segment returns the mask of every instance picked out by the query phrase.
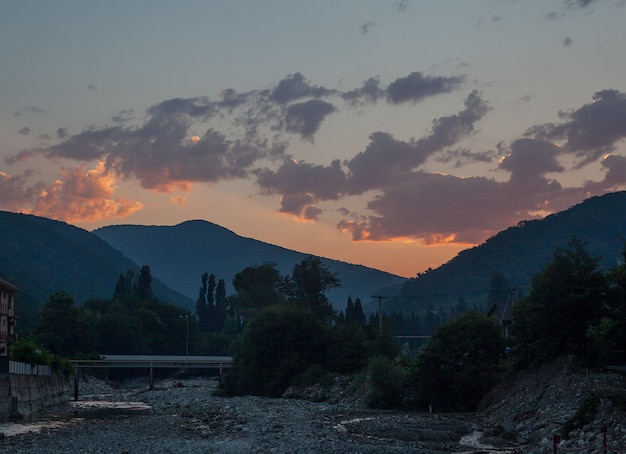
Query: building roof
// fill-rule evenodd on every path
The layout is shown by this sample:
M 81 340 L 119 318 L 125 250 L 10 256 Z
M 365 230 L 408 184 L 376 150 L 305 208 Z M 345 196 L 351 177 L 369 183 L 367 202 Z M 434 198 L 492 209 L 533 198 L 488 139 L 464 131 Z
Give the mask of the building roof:
M 503 323 L 509 323 L 512 321 L 511 308 L 512 304 L 508 302 L 500 302 L 495 304 L 488 312 L 487 315 L 491 317 L 495 317 L 499 319 Z
M 4 290 L 9 292 L 14 293 L 18 292 L 19 290 L 16 286 L 5 280 L 1 278 L 0 279 L 0 289 L 4 289 Z

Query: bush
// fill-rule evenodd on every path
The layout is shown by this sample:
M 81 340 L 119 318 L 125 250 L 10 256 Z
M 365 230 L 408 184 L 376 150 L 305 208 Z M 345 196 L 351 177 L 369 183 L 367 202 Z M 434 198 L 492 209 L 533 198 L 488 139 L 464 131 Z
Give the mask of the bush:
M 496 321 L 479 312 L 471 311 L 443 324 L 423 348 L 408 379 L 409 403 L 416 408 L 423 410 L 431 405 L 438 411 L 475 411 L 482 397 L 500 380 L 502 371 L 499 365 L 504 349 L 504 345 L 500 327 Z
M 251 320 L 245 326 L 240 343 L 234 356 L 234 366 L 228 374 L 222 387 L 225 393 L 232 395 L 252 394 L 273 397 L 282 395 L 296 375 L 303 372 L 313 364 L 321 364 L 324 358 L 327 346 L 323 327 L 315 315 L 308 309 L 292 306 L 270 306 L 260 312 Z
M 31 338 L 17 340 L 11 347 L 10 354 L 11 360 L 34 365 L 46 365 L 51 367 L 56 373 L 63 373 L 65 377 L 69 377 L 73 375 L 75 371 L 73 364 L 67 359 L 53 354 L 51 352 L 35 343 Z
M 403 391 L 405 375 L 404 371 L 393 361 L 384 357 L 376 357 L 370 363 L 368 369 L 368 391 L 365 397 L 366 405 L 371 408 L 384 409 L 398 408 L 402 406 L 404 392 Z

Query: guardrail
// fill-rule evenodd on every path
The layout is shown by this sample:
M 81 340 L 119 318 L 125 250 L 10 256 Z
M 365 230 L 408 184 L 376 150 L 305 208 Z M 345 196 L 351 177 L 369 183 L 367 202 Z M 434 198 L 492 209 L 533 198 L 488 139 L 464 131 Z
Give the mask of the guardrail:
M 52 376 L 52 370 L 50 366 L 44 365 L 35 365 L 21 362 L 13 361 L 9 361 L 9 374 L 24 375 L 29 375 Z
M 207 368 L 218 369 L 221 378 L 223 369 L 232 367 L 232 356 L 197 356 L 193 355 L 175 356 L 143 355 L 101 355 L 100 359 L 84 360 L 75 359 L 70 361 L 74 364 L 76 371 L 74 378 L 74 400 L 78 401 L 79 387 L 78 372 L 80 368 L 140 368 L 149 369 L 149 373 L 150 389 L 153 389 L 153 379 L 154 381 L 153 369 L 158 368 L 192 369 Z

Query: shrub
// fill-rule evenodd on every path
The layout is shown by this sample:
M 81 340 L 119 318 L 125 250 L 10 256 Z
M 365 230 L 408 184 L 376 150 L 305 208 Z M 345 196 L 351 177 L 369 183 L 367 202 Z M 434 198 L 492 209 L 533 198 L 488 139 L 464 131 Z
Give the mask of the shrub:
M 368 391 L 365 397 L 366 405 L 371 408 L 384 409 L 388 409 L 401 407 L 403 401 L 404 372 L 396 363 L 389 359 L 384 357 L 376 357 L 370 363 L 368 369 Z

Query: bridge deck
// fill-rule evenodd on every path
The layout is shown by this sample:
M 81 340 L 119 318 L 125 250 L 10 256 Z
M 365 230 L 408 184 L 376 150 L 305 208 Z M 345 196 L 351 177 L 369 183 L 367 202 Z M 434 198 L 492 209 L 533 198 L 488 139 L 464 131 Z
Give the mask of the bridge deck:
M 145 355 L 102 355 L 100 359 L 94 360 L 71 360 L 75 367 L 88 368 L 227 368 L 231 366 L 232 362 L 232 356 L 175 356 Z
M 221 377 L 222 369 L 231 367 L 232 363 L 232 356 L 170 356 L 148 355 L 102 355 L 100 359 L 92 360 L 85 360 L 79 359 L 69 360 L 73 363 L 77 370 L 74 377 L 74 400 L 78 400 L 79 391 L 78 368 L 149 368 L 150 389 L 153 389 L 153 369 L 158 368 L 165 368 L 188 369 L 208 368 L 219 369 Z

